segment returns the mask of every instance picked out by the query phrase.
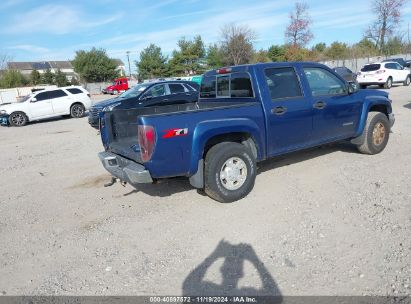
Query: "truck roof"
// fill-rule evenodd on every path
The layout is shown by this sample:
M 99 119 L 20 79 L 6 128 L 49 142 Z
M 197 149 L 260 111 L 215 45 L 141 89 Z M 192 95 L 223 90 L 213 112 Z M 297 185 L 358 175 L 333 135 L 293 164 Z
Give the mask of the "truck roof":
M 248 64 L 233 66 L 221 67 L 221 68 L 208 71 L 203 75 L 206 76 L 212 76 L 218 74 L 225 74 L 235 72 L 244 72 L 258 66 L 277 67 L 283 67 L 298 66 L 303 64 L 305 65 L 323 67 L 328 67 L 322 64 L 314 62 L 270 62 L 266 63 L 262 63 Z

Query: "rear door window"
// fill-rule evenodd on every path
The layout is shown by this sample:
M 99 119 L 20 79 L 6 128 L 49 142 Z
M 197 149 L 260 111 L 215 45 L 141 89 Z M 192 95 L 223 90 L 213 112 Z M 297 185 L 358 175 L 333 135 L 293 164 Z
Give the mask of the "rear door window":
M 370 72 L 379 70 L 381 67 L 381 65 L 379 64 L 368 64 L 370 65 L 365 65 L 361 70 L 361 72 Z
M 301 97 L 302 95 L 300 84 L 294 69 L 290 67 L 283 68 L 270 68 L 265 70 L 265 77 L 270 93 L 271 99 L 274 100 L 288 98 L 292 98 Z
M 63 91 L 61 90 L 52 90 L 54 91 L 49 91 L 48 94 L 49 95 L 49 99 L 58 98 L 63 97 L 68 95 Z
M 183 93 L 185 92 L 185 88 L 180 84 L 169 84 L 170 93 L 172 94 L 176 94 Z

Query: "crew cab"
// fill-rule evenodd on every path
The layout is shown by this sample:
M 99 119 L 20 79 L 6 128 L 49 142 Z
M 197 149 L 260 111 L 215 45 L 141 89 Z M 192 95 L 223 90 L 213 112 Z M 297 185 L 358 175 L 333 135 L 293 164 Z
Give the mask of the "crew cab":
M 16 126 L 18 127 L 26 125 L 28 121 L 33 121 L 66 115 L 69 115 L 74 118 L 79 118 L 84 116 L 86 110 L 90 109 L 91 103 L 90 95 L 85 89 L 80 86 L 71 86 L 67 87 L 40 90 L 24 97 L 17 102 L 0 105 L 0 120 L 2 125 L 10 124 L 12 126 Z
M 88 120 L 90 125 L 95 128 L 99 128 L 99 122 L 101 114 L 104 110 L 110 111 L 116 107 L 124 109 L 131 108 L 139 108 L 177 104 L 196 102 L 198 98 L 199 85 L 197 83 L 189 81 L 161 81 L 159 82 L 144 83 L 135 86 L 118 97 L 100 102 L 92 106 L 89 112 Z
M 101 136 L 105 150 L 98 155 L 105 169 L 115 177 L 134 186 L 140 183 L 149 183 L 164 178 L 183 176 L 188 178 L 192 186 L 204 190 L 211 198 L 224 203 L 236 201 L 246 196 L 253 188 L 257 173 L 257 162 L 280 155 L 329 143 L 346 140 L 357 146 L 360 153 L 377 154 L 385 149 L 394 120 L 390 99 L 387 92 L 376 90 L 358 90 L 326 66 L 316 63 L 301 62 L 297 63 L 269 63 L 229 67 L 207 72 L 202 79 L 199 102 L 192 104 L 147 108 L 140 110 L 118 109 L 105 113 L 101 128 Z
M 120 77 L 122 78 L 115 78 L 111 85 L 102 90 L 102 93 L 105 94 L 117 95 L 118 94 L 127 91 L 129 88 L 128 78 L 124 77 Z
M 390 89 L 394 83 L 400 83 L 405 86 L 409 86 L 411 82 L 411 77 L 409 69 L 405 68 L 398 63 L 393 61 L 388 61 L 390 62 L 385 62 L 369 64 L 365 65 L 358 74 L 357 80 L 361 88 L 365 88 L 370 85 L 379 85 L 381 88 Z

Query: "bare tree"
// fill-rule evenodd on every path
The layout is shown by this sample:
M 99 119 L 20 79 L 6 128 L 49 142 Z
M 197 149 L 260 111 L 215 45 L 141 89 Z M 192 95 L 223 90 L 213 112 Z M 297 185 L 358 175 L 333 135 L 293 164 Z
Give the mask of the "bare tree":
M 288 43 L 294 47 L 303 47 L 307 45 L 313 38 L 313 34 L 310 30 L 310 26 L 312 22 L 308 12 L 309 7 L 306 3 L 302 2 L 296 2 L 295 5 L 294 11 L 290 13 L 289 17 L 290 19 L 290 23 L 287 27 L 285 33 L 286 39 Z
M 401 10 L 407 0 L 374 0 L 372 4 L 372 10 L 375 15 L 376 19 L 369 27 L 366 31 L 365 36 L 370 39 L 374 41 L 377 48 L 381 51 L 383 51 L 387 40 L 389 38 L 394 34 L 398 24 L 400 23 L 401 17 Z
M 252 60 L 254 52 L 252 41 L 257 38 L 255 32 L 247 26 L 242 26 L 232 23 L 224 26 L 221 30 L 222 48 L 226 63 L 230 65 L 236 65 L 249 63 Z
M 0 70 L 3 70 L 7 68 L 7 64 L 10 60 L 11 62 L 11 57 L 7 54 L 0 53 Z

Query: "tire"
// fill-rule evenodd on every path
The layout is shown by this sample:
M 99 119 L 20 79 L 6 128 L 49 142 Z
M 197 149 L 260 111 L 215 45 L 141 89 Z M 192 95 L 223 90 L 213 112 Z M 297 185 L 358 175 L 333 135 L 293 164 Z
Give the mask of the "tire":
M 387 89 L 391 89 L 393 82 L 392 77 L 388 77 L 388 78 L 385 84 L 384 83 L 384 88 Z
M 403 84 L 405 86 L 409 86 L 411 82 L 411 78 L 409 74 Z
M 363 133 L 365 137 L 363 144 L 357 146 L 358 150 L 362 153 L 372 155 L 377 154 L 383 151 L 388 143 L 390 130 L 390 124 L 388 119 L 386 115 L 380 112 L 369 112 L 365 127 Z
M 82 104 L 78 103 L 76 103 L 72 105 L 70 109 L 70 116 L 73 118 L 79 118 L 83 117 L 85 112 L 85 108 Z
M 20 127 L 24 126 L 27 124 L 28 120 L 28 118 L 26 114 L 22 112 L 13 112 L 9 117 L 9 122 L 11 126 Z
M 242 144 L 229 142 L 225 142 L 213 146 L 208 152 L 205 159 L 204 181 L 206 194 L 213 199 L 222 203 L 230 203 L 245 197 L 250 193 L 254 186 L 256 175 L 256 162 L 255 158 L 250 150 Z
M 360 85 L 360 89 L 366 89 L 368 87 L 365 85 Z

